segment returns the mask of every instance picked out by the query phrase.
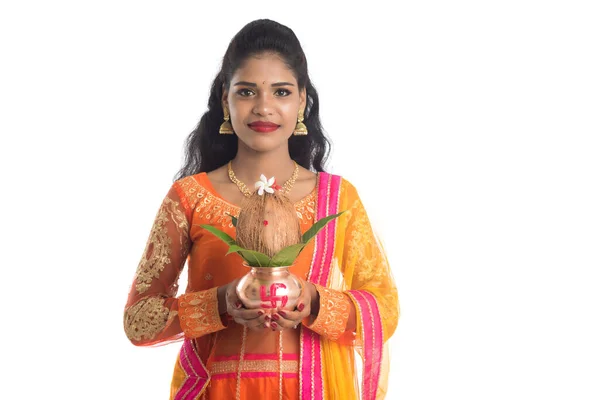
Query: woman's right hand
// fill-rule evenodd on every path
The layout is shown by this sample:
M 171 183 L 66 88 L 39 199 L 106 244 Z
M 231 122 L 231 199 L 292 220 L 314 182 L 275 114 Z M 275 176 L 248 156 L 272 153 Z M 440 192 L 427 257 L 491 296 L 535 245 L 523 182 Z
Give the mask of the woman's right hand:
M 264 310 L 260 309 L 248 309 L 244 307 L 236 292 L 236 287 L 240 279 L 238 279 L 228 283 L 225 294 L 225 300 L 227 307 L 227 313 L 232 316 L 235 322 L 241 325 L 243 325 L 253 330 L 262 330 L 269 327 L 270 320 L 267 320 L 268 316 Z

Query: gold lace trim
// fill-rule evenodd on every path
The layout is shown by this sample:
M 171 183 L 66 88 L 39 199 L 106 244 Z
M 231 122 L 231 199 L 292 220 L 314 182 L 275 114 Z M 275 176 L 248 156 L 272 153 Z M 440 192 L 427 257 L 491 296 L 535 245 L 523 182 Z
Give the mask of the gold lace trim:
M 169 308 L 164 306 L 164 299 L 157 297 L 149 297 L 143 299 L 126 309 L 124 316 L 124 329 L 128 338 L 133 341 L 151 340 L 160 332 L 164 329 L 168 320 L 176 315 L 176 310 L 170 313 Z
M 197 292 L 188 293 L 179 297 L 179 315 L 181 327 L 187 337 L 192 338 L 202 336 L 225 328 L 221 320 L 218 309 L 217 287 L 206 290 Z
M 179 181 L 179 186 L 184 192 L 189 206 L 198 214 L 212 223 L 227 227 L 233 228 L 229 215 L 238 216 L 240 208 L 215 195 L 195 180 L 191 175 Z M 298 217 L 302 222 L 313 221 L 315 213 L 316 193 L 314 189 L 311 193 L 296 203 L 295 204 Z
M 350 308 L 352 304 L 350 299 L 346 297 L 343 293 L 315 284 L 317 290 L 320 298 L 320 307 L 318 316 L 308 328 L 320 335 L 324 336 L 331 340 L 337 340 L 345 331 L 350 312 Z
M 316 213 L 316 188 L 306 197 L 301 200 L 295 204 L 296 210 L 297 215 L 301 222 L 302 223 L 306 223 L 314 220 Z
M 136 289 L 140 295 L 149 289 L 154 278 L 158 278 L 160 274 L 164 269 L 166 265 L 171 263 L 171 248 L 172 242 L 167 225 L 171 221 L 174 223 L 179 233 L 179 247 L 181 250 L 181 259 L 185 262 L 189 248 L 189 225 L 184 213 L 179 206 L 179 202 L 175 201 L 168 197 L 165 197 L 156 216 L 144 253 L 135 274 L 136 282 Z
M 241 372 L 280 372 L 278 360 L 243 360 L 241 364 Z M 238 373 L 239 364 L 239 360 L 230 360 L 228 361 L 221 361 L 209 363 L 208 367 L 210 374 L 234 373 Z M 284 360 L 281 365 L 283 373 L 297 373 L 299 364 L 297 360 Z

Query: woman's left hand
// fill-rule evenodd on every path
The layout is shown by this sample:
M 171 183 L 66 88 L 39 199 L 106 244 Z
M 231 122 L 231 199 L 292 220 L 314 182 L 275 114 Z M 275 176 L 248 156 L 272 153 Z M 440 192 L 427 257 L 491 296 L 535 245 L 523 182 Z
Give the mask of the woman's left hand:
M 304 286 L 301 296 L 298 301 L 298 304 L 294 310 L 278 310 L 271 315 L 271 319 L 270 328 L 274 331 L 281 331 L 285 329 L 295 329 L 298 325 L 302 323 L 302 320 L 311 314 L 311 306 L 314 302 L 318 293 L 314 285 L 308 282 L 303 282 Z

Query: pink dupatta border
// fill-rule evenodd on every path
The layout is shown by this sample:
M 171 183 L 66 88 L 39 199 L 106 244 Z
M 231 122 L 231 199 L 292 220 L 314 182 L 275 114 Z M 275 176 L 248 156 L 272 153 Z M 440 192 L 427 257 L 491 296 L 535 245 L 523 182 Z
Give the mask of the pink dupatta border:
M 375 400 L 377 395 L 378 387 L 381 371 L 383 352 L 383 327 L 380 312 L 375 297 L 367 291 L 361 290 L 352 290 L 345 293 L 351 296 L 354 302 L 358 307 L 361 323 L 361 330 L 363 346 L 363 365 L 362 400 Z
M 210 379 L 209 374 L 202 362 L 194 347 L 191 339 L 186 339 L 181 348 L 179 356 L 179 362 L 186 375 L 186 377 L 177 392 L 174 398 L 176 400 L 196 400 L 204 391 Z
M 323 357 L 319 335 L 310 330 L 303 327 L 301 332 L 300 361 L 299 369 L 300 373 L 300 400 L 324 400 L 324 381 L 322 363 Z M 335 249 L 335 232 L 337 224 L 337 219 L 333 219 L 315 238 L 315 246 L 308 281 L 323 286 L 327 286 L 331 268 L 331 262 Z M 318 176 L 317 185 L 316 220 L 320 219 L 338 212 L 341 183 L 341 176 L 320 172 Z

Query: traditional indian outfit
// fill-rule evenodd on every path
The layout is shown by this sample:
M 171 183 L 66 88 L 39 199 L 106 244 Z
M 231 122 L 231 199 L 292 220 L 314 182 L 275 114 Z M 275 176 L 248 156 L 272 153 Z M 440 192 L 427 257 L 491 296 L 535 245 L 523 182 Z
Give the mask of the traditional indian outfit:
M 217 288 L 245 275 L 248 271 L 237 253 L 227 254 L 227 245 L 199 225 L 210 224 L 236 238 L 230 215 L 238 216 L 240 210 L 217 193 L 204 172 L 175 181 L 159 208 L 143 255 L 136 272 L 124 313 L 124 329 L 131 342 L 139 347 L 183 341 L 174 369 L 170 398 L 176 400 L 207 399 L 359 399 L 380 399 L 386 395 L 388 364 L 386 342 L 395 331 L 399 315 L 398 296 L 383 249 L 373 232 L 364 207 L 354 186 L 339 176 L 320 171 L 314 191 L 295 204 L 302 232 L 306 232 L 316 220 L 346 210 L 341 216 L 328 223 L 300 254 L 289 272 L 315 284 L 320 298 L 318 315 L 304 320 L 297 329 L 286 329 L 281 334 L 268 329 L 261 331 L 247 330 L 218 312 Z M 187 260 L 188 284 L 185 293 L 177 298 L 178 280 Z M 355 362 L 355 350 L 362 359 L 362 385 L 358 384 Z M 352 307 L 356 313 L 356 324 L 348 324 Z

